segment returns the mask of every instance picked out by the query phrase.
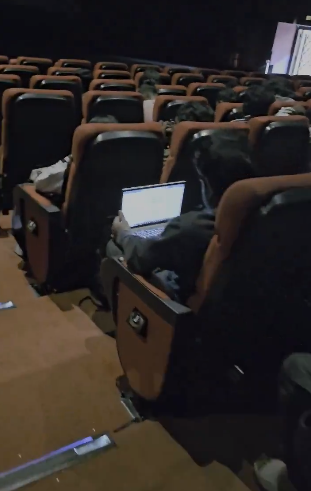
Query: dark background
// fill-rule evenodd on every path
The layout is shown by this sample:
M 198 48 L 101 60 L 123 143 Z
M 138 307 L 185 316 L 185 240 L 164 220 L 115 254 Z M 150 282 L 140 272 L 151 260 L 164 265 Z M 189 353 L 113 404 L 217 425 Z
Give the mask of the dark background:
M 154 2 L 145 0 L 103 1 L 95 0 L 0 0 L 0 53 L 15 57 L 19 55 L 28 56 L 46 56 L 54 59 L 62 57 L 83 57 L 96 61 L 112 55 L 152 60 L 167 63 L 179 63 L 214 68 L 228 68 L 233 53 L 238 52 L 241 57 L 241 68 L 257 69 L 269 58 L 278 21 L 292 22 L 295 18 L 303 21 L 306 15 L 311 14 L 305 2 L 286 2 L 279 0 L 240 0 L 240 2 L 225 2 L 221 0 L 185 0 L 177 2 L 160 0 Z

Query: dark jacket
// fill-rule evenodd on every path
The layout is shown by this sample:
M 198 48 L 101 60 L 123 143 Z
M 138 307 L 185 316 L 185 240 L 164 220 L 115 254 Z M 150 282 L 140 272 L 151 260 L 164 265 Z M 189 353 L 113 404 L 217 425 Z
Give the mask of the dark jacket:
M 175 273 L 174 277 L 176 296 L 181 302 L 185 302 L 190 295 L 194 292 L 196 280 L 199 274 L 205 252 L 214 234 L 214 215 L 210 210 L 202 209 L 203 210 L 189 212 L 171 220 L 167 225 L 160 237 L 155 239 L 146 239 L 133 235 L 132 231 L 121 231 L 116 238 L 116 242 L 122 249 L 129 268 L 133 273 L 141 275 L 146 278 L 157 270 L 164 270 Z

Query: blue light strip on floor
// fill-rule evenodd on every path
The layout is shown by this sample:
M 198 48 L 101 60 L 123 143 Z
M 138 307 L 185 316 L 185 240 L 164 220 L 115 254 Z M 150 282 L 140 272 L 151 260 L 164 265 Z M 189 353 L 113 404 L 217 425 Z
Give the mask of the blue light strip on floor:
M 0 473 L 0 491 L 12 491 L 17 490 L 29 484 L 74 465 L 76 465 L 89 458 L 96 455 L 101 452 L 116 445 L 114 442 L 106 433 L 95 438 L 89 437 L 66 446 L 59 449 L 34 460 L 5 472 Z

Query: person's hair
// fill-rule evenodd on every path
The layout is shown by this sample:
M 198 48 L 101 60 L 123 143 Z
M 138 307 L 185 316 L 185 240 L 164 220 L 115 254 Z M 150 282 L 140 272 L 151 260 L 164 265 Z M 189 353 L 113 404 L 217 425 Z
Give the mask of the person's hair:
M 275 102 L 275 97 L 274 93 L 268 90 L 264 87 L 259 85 L 254 85 L 250 87 L 245 93 L 243 107 L 243 112 L 245 116 L 249 116 L 253 117 L 264 116 L 268 114 L 269 107 Z
M 139 81 L 139 85 L 142 85 L 148 82 L 152 81 L 154 84 L 155 85 L 159 85 L 161 81 L 161 77 L 160 73 L 156 70 L 151 68 L 149 68 L 144 71 L 142 76 Z
M 106 115 L 108 116 L 95 116 L 88 122 L 91 123 L 104 123 L 109 124 L 118 123 L 118 121 L 115 117 L 111 115 Z
M 144 99 L 148 100 L 149 99 L 154 99 L 156 96 L 158 92 L 156 86 L 156 85 L 153 80 L 146 80 L 143 85 L 140 86 L 138 91 L 143 95 Z
M 186 102 L 181 105 L 178 109 L 176 117 L 176 121 L 177 123 L 185 121 L 204 122 L 214 122 L 214 112 L 212 108 L 206 103 L 196 102 Z
M 230 88 L 225 88 L 227 89 L 220 90 L 218 93 L 216 100 L 217 103 L 224 102 L 233 103 L 238 102 L 238 95 L 234 90 Z
M 262 85 L 267 91 L 272 92 L 273 92 L 275 96 L 279 96 L 283 97 L 294 98 L 295 96 L 295 92 L 293 92 L 292 86 L 290 81 L 284 77 L 274 77 L 270 79 L 265 81 Z
M 238 181 L 255 177 L 255 173 L 251 162 L 248 135 L 246 131 L 232 129 L 216 130 L 204 138 L 199 139 L 199 145 L 196 149 L 195 166 L 199 175 L 205 182 L 207 191 L 210 195 L 208 199 L 209 202 L 214 201 L 213 205 L 217 205 L 225 191 L 233 184 Z

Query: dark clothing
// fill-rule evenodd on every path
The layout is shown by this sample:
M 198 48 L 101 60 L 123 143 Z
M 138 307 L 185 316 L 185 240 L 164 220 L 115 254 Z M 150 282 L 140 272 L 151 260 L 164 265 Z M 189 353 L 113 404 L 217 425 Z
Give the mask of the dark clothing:
M 311 418 L 306 418 L 308 413 L 310 417 L 311 405 L 311 354 L 298 353 L 292 355 L 284 361 L 280 377 L 280 387 L 283 417 L 284 421 L 283 441 L 285 456 L 284 460 L 287 465 L 289 476 L 292 482 L 298 491 L 305 491 L 311 488 Z
M 205 252 L 214 234 L 214 214 L 209 210 L 204 209 L 187 213 L 170 221 L 160 237 L 155 239 L 146 239 L 133 235 L 132 231 L 121 231 L 116 239 L 117 244 L 120 248 L 130 270 L 148 279 L 154 272 L 161 283 L 164 281 L 167 287 L 164 291 L 168 292 L 173 290 L 176 294 L 172 297 L 184 304 L 195 289 L 195 283 L 199 274 Z

